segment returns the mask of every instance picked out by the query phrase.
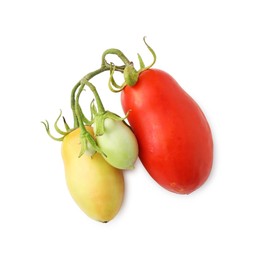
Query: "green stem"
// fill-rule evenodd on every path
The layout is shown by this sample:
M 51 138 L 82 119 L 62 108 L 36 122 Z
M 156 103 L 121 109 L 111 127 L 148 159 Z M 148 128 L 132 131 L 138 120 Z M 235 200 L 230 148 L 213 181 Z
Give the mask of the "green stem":
M 94 71 L 89 73 L 80 80 L 73 88 L 71 92 L 71 107 L 73 114 L 74 124 L 74 128 L 76 128 L 80 126 L 78 120 L 75 109 L 76 109 L 75 104 L 76 103 L 75 100 L 76 93 L 79 88 L 82 84 L 85 85 L 88 85 L 92 91 L 94 95 L 95 96 L 99 111 L 100 112 L 104 111 L 104 109 L 100 98 L 96 90 L 96 88 L 88 81 L 91 79 L 95 76 L 102 73 L 103 72 L 110 70 L 111 64 L 106 63 L 106 65 L 103 65 L 98 69 Z M 125 67 L 126 66 L 115 66 L 114 70 L 117 71 L 123 72 Z M 80 92 L 81 93 L 84 88 L 84 85 Z M 114 49 L 109 49 L 112 50 Z M 106 56 L 105 54 L 104 57 Z
M 86 84 L 92 91 L 96 99 L 96 100 L 98 107 L 98 111 L 100 112 L 104 111 L 104 107 L 103 106 L 100 98 L 97 92 L 95 87 L 89 82 L 90 79 L 99 74 L 105 71 L 107 71 L 111 69 L 111 64 L 106 61 L 106 56 L 110 54 L 118 56 L 118 58 L 125 64 L 121 66 L 114 66 L 114 71 L 124 72 L 125 66 L 131 63 L 125 55 L 121 51 L 117 49 L 111 48 L 112 49 L 108 49 L 103 53 L 101 67 L 98 69 L 94 71 L 89 73 L 80 80 L 73 88 L 71 92 L 71 107 L 73 114 L 74 124 L 74 128 L 75 128 L 79 127 L 81 123 L 78 121 L 81 120 L 77 117 L 81 114 L 79 112 L 77 116 L 76 110 L 75 99 L 76 93 L 80 86 L 84 85 Z M 80 94 L 84 88 L 84 86 L 83 86 L 81 91 L 77 95 L 79 100 L 79 98 Z
M 79 124 L 75 110 L 75 94 L 77 90 L 81 83 L 80 80 L 73 88 L 71 92 L 71 107 L 73 114 L 74 124 L 74 128 L 78 128 L 79 126 Z
M 87 80 L 86 85 L 89 87 L 93 94 L 95 98 L 97 106 L 98 111 L 97 112 L 101 114 L 105 112 L 105 110 L 100 97 L 96 89 L 96 88 L 93 84 L 88 81 Z
M 111 48 L 112 49 L 108 49 L 103 53 L 102 58 L 102 64 L 103 66 L 108 65 L 108 64 L 105 58 L 106 58 L 107 55 L 110 54 L 118 56 L 124 64 L 125 65 L 131 64 L 130 63 L 130 62 L 127 57 L 123 54 L 123 52 L 117 49 Z M 124 66 L 121 66 L 122 69 L 124 69 Z M 119 66 L 118 68 L 120 68 Z
M 87 150 L 87 143 L 90 143 L 95 150 L 97 151 L 99 150 L 96 143 L 94 139 L 91 135 L 86 129 L 84 123 L 84 117 L 81 108 L 79 104 L 79 99 L 80 95 L 83 90 L 85 85 L 83 84 L 81 84 L 78 92 L 76 96 L 75 103 L 75 109 L 74 111 L 77 118 L 77 121 L 79 125 L 80 131 L 81 150 L 79 156 L 80 158 Z
M 84 81 L 86 82 L 82 82 L 78 90 L 75 101 L 75 112 L 79 126 L 80 130 L 81 150 L 79 156 L 79 157 L 83 155 L 89 148 L 88 149 L 88 144 L 97 152 L 103 154 L 103 153 L 92 136 L 91 135 L 86 129 L 84 123 L 85 117 L 79 104 L 79 100 L 81 93 L 86 85 L 89 86 L 93 93 L 97 101 L 98 107 L 101 111 L 105 109 L 104 108 L 96 89 L 89 81 Z
M 80 126 L 79 124 L 80 124 L 78 120 L 76 111 L 75 102 L 75 96 L 78 89 L 82 84 L 83 82 L 83 85 L 92 78 L 97 75 L 105 71 L 110 70 L 110 67 L 105 66 L 101 66 L 100 68 L 94 71 L 89 73 L 85 76 L 84 75 L 83 79 L 78 82 L 73 88 L 71 92 L 71 107 L 73 114 L 74 124 L 74 128 L 76 128 Z M 82 89 L 80 92 L 81 93 L 84 87 L 84 85 Z
M 79 125 L 78 125 L 82 130 L 82 128 L 85 129 L 82 117 L 82 112 L 81 108 L 79 104 L 79 99 L 80 95 L 83 90 L 85 85 L 84 84 L 80 84 L 80 87 L 76 96 L 74 107 L 74 111 L 76 115 L 77 121 Z

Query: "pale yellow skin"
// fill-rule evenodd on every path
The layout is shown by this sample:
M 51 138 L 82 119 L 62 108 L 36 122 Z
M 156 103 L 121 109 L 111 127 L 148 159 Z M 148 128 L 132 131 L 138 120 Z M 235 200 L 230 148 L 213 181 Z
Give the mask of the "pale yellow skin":
M 65 137 L 62 144 L 62 157 L 64 162 L 66 181 L 71 195 L 80 208 L 92 219 L 103 222 L 107 222 L 111 220 L 116 216 L 120 209 L 124 198 L 124 180 L 122 171 L 108 164 L 101 155 L 97 153 L 91 157 L 85 154 L 79 158 L 78 156 L 81 148 L 80 139 L 80 130 L 76 129 Z M 92 128 L 86 127 L 87 130 L 92 133 Z

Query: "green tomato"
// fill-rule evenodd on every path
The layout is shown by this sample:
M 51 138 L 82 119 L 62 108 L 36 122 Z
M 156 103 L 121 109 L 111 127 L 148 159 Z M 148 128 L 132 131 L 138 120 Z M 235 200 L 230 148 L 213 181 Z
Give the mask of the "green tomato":
M 134 169 L 134 164 L 138 157 L 138 144 L 135 136 L 128 125 L 126 125 L 123 121 L 119 120 L 115 120 L 107 117 L 104 121 L 104 133 L 101 135 L 96 137 L 97 142 L 104 154 L 103 156 L 106 161 L 113 166 L 119 169 Z M 94 131 L 96 134 L 96 126 L 94 123 Z

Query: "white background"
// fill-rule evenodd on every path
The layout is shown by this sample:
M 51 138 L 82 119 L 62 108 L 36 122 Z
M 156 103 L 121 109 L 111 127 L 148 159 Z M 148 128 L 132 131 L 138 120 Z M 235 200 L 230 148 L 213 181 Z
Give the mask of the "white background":
M 1 128 L 0 201 L 0 259 L 7 260 L 12 259 L 112 259 L 199 259 L 260 259 L 260 215 L 259 211 L 260 187 L 260 136 L 259 98 L 260 80 L 260 10 L 258 1 L 249 0 L 187 1 L 135 1 L 28 1 L 0 1 L 0 86 L 1 90 L 0 109 Z M 187 196 L 173 194 L 159 187 L 150 177 L 138 161 L 135 171 L 125 173 L 126 195 L 123 207 L 115 219 L 107 224 L 101 224 L 90 219 L 80 211 L 71 198 L 66 187 L 60 151 L 60 144 L 48 138 L 40 121 L 47 119 L 52 123 L 58 115 L 60 108 L 71 124 L 70 92 L 75 83 L 87 73 L 99 67 L 101 54 L 108 48 L 119 48 L 132 60 L 137 63 L 137 52 L 141 53 L 147 64 L 152 60 L 142 41 L 142 36 L 147 36 L 147 41 L 156 51 L 158 58 L 155 67 L 169 72 L 191 96 L 198 102 L 208 118 L 214 136 L 215 150 L 214 166 L 210 178 L 202 188 Z M 106 108 L 123 116 L 119 96 L 108 91 L 106 74 L 95 81 Z

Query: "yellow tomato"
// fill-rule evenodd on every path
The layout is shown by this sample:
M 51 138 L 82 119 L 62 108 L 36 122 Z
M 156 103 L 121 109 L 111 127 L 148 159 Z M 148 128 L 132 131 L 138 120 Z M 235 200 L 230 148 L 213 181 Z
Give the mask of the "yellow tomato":
M 80 140 L 80 130 L 76 129 L 67 135 L 64 139 L 62 145 L 62 156 L 64 163 L 65 173 L 67 185 L 72 197 L 81 209 L 92 219 L 103 222 L 107 222 L 114 218 L 120 209 L 123 201 L 124 193 L 124 180 L 122 171 L 115 168 L 106 162 L 102 156 L 98 153 L 97 153 L 91 157 L 85 154 L 79 158 L 79 155 L 81 147 Z M 85 127 L 92 135 L 93 131 L 91 127 Z

